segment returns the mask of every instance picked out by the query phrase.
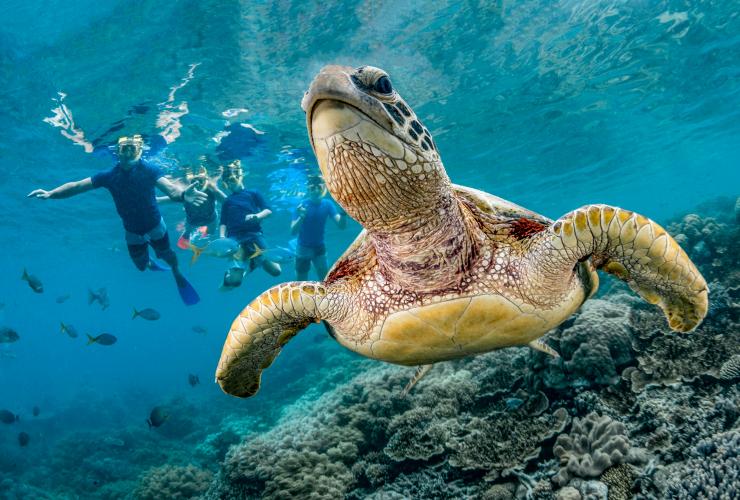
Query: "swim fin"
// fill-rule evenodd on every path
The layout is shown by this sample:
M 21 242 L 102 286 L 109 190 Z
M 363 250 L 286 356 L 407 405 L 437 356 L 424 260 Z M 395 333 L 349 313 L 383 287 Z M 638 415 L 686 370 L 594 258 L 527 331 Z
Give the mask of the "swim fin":
M 160 262 L 153 258 L 150 258 L 147 268 L 153 271 L 171 271 L 171 269 L 167 264 Z
M 193 287 L 184 277 L 180 277 L 177 282 L 178 291 L 183 301 L 186 305 L 193 305 L 197 304 L 201 300 L 197 292 Z
M 190 246 L 190 241 L 189 237 L 190 235 L 186 233 L 183 233 L 179 238 L 177 242 L 177 247 L 183 250 L 188 250 Z

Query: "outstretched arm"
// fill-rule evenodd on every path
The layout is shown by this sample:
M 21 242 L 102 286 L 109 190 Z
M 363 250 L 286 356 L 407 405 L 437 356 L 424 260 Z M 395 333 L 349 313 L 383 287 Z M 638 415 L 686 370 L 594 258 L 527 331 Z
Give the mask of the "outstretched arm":
M 166 177 L 160 177 L 156 183 L 157 187 L 165 193 L 172 201 L 186 201 L 196 206 L 203 204 L 207 199 L 207 195 L 195 188 L 196 184 L 192 184 L 184 188 Z
M 36 189 L 30 192 L 27 197 L 46 199 L 52 198 L 56 199 L 67 198 L 94 189 L 91 177 L 89 177 L 81 180 L 69 182 L 55 188 L 49 191 L 42 189 Z
M 224 202 L 226 200 L 227 196 L 218 186 L 216 182 L 213 182 L 209 181 L 207 185 L 207 189 L 209 189 L 216 197 L 220 202 Z

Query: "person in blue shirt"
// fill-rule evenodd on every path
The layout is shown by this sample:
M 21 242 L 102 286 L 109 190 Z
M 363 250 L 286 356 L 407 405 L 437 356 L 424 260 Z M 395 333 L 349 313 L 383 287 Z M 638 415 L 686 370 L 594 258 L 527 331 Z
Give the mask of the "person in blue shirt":
M 141 158 L 143 147 L 143 140 L 139 134 L 131 137 L 121 137 L 118 141 L 118 162 L 114 167 L 81 180 L 66 183 L 51 190 L 35 189 L 29 193 L 28 197 L 43 199 L 67 198 L 101 187 L 108 189 L 112 196 L 118 213 L 123 223 L 129 254 L 136 267 L 140 270 L 161 270 L 165 269 L 150 258 L 148 248 L 149 244 L 153 247 L 157 256 L 169 265 L 177 284 L 181 296 L 186 304 L 190 305 L 199 302 L 198 295 L 179 270 L 177 258 L 171 247 L 166 226 L 157 206 L 155 194 L 155 187 L 159 188 L 173 200 L 184 201 L 195 204 L 205 203 L 206 195 L 195 188 L 195 183 L 184 189 L 165 177 L 162 171 Z
M 326 188 L 320 178 L 313 178 L 308 181 L 306 199 L 299 204 L 293 212 L 293 219 L 291 223 L 291 233 L 298 236 L 297 240 L 295 266 L 297 280 L 302 281 L 307 280 L 312 262 L 319 279 L 323 280 L 327 273 L 328 267 L 324 237 L 326 220 L 331 218 L 341 230 L 346 226 L 346 219 L 343 212 L 338 211 L 336 205 L 331 201 L 325 198 Z
M 243 182 L 243 173 L 240 160 L 235 160 L 227 168 L 223 178 L 224 183 L 231 193 L 224 202 L 221 209 L 220 226 L 220 237 L 227 237 L 235 240 L 240 244 L 240 249 L 235 256 L 231 266 L 225 273 L 222 288 L 227 289 L 232 289 L 241 285 L 245 270 L 243 262 L 248 261 L 250 273 L 258 264 L 268 273 L 273 276 L 278 276 L 282 271 L 279 264 L 266 258 L 262 253 L 268 247 L 263 237 L 261 221 L 272 214 L 263 196 L 258 191 L 245 189 Z

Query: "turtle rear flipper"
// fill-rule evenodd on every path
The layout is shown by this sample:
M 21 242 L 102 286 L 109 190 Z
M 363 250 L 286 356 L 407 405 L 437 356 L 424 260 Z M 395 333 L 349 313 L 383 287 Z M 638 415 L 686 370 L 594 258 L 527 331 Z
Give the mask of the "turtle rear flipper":
M 650 303 L 659 305 L 664 312 L 672 329 L 683 332 L 692 331 L 706 315 L 708 304 L 708 287 L 701 274 L 678 244 L 661 226 L 643 216 L 630 211 L 604 205 L 589 205 L 578 209 L 562 217 L 535 237 L 537 242 L 531 250 L 534 258 L 549 260 L 559 268 L 570 271 L 576 263 L 591 258 L 596 268 L 613 274 L 625 282 L 642 297 Z
M 326 305 L 326 290 L 321 284 L 314 282 L 292 282 L 276 286 L 264 292 L 243 309 L 232 324 L 223 348 L 216 372 L 216 380 L 224 392 L 239 397 L 252 397 L 259 389 L 262 370 L 269 367 L 288 341 L 312 322 L 318 322 L 323 318 L 321 313 L 322 307 Z

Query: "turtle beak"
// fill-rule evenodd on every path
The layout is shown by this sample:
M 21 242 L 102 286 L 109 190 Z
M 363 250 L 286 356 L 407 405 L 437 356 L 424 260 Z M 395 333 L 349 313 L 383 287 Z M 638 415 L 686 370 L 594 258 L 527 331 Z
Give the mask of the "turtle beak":
M 305 93 L 301 103 L 302 108 L 306 114 L 306 124 L 310 142 L 315 151 L 313 136 L 313 127 L 312 122 L 314 109 L 318 101 L 327 99 L 343 101 L 341 90 L 352 84 L 350 76 L 354 69 L 348 66 L 330 65 L 324 67 L 314 79 Z
M 352 79 L 352 75 L 357 71 L 353 68 L 348 66 L 331 65 L 324 67 L 314 79 L 309 88 L 305 93 L 301 103 L 302 108 L 306 114 L 306 124 L 310 142 L 315 153 L 313 115 L 320 101 L 336 101 L 353 107 L 376 123 L 380 127 L 393 134 L 393 123 L 378 100 L 370 96 L 356 86 Z

